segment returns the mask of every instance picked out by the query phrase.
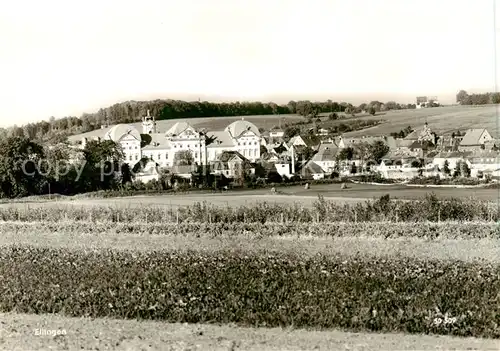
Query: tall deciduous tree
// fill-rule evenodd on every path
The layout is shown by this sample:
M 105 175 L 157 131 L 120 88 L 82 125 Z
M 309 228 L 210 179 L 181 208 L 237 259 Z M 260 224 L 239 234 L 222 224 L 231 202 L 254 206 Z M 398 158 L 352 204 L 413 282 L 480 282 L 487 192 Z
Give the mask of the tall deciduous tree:
M 373 143 L 368 145 L 368 153 L 370 157 L 370 159 L 374 161 L 379 165 L 382 159 L 389 151 L 389 146 L 382 141 L 378 140 Z
M 25 137 L 15 136 L 6 139 L 0 142 L 0 189 L 2 197 L 16 197 L 42 193 L 45 179 L 39 171 L 39 162 L 44 156 L 43 147 Z

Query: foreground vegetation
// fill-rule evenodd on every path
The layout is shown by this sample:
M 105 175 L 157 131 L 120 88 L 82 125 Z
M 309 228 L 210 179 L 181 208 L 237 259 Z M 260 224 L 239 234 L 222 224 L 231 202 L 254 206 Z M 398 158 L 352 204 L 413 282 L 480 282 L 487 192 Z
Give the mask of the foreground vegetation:
M 355 204 L 340 204 L 333 201 L 329 201 L 320 196 L 314 203 L 312 208 L 306 208 L 296 203 L 292 205 L 276 204 L 265 202 L 244 206 L 234 206 L 218 207 L 205 202 L 179 208 L 157 207 L 143 207 L 132 210 L 126 207 L 98 206 L 85 208 L 76 206 L 52 207 L 32 207 L 27 206 L 23 209 L 11 207 L 0 207 L 0 220 L 7 221 L 36 221 L 57 222 L 67 220 L 97 222 L 103 222 L 132 223 L 136 222 L 183 223 L 293 223 L 332 222 L 378 222 L 382 221 L 401 222 L 480 221 L 497 222 L 500 218 L 500 213 L 498 204 L 480 200 L 452 198 L 448 199 L 439 199 L 433 193 L 420 200 L 407 201 L 391 199 L 389 195 L 385 195 L 377 199 Z
M 376 238 L 387 239 L 408 238 L 432 240 L 441 239 L 500 239 L 500 226 L 493 222 L 446 222 L 436 223 L 431 222 L 411 223 L 401 222 L 397 223 L 377 222 L 362 222 L 354 223 L 344 222 L 310 223 L 204 223 L 200 222 L 182 223 L 165 223 L 159 222 L 127 223 L 76 221 L 50 222 L 37 221 L 28 223 L 20 222 L 4 222 L 0 228 L 0 235 L 5 235 L 13 232 L 18 233 L 33 233 L 33 236 L 46 233 L 69 235 L 71 233 L 86 235 L 92 234 L 117 235 L 132 235 L 142 236 L 146 241 L 151 234 L 155 236 L 213 238 L 245 238 L 256 239 L 280 237 L 295 238 Z
M 437 262 L 403 258 L 388 260 L 358 257 L 347 261 L 339 257 L 321 256 L 303 258 L 297 255 L 219 251 L 210 253 L 163 251 L 144 253 L 115 252 L 111 251 L 89 252 L 44 249 L 25 247 L 1 248 L 0 274 L 3 278 L 0 284 L 0 309 L 4 312 L 14 311 L 24 313 L 61 313 L 74 316 L 154 319 L 172 322 L 205 323 L 235 323 L 248 326 L 336 328 L 388 332 L 431 333 L 483 337 L 500 337 L 498 292 L 500 288 L 500 271 L 498 266 L 485 263 Z
M 354 205 L 339 205 L 319 197 L 312 209 L 295 206 L 264 204 L 235 207 L 217 207 L 202 203 L 177 209 L 153 207 L 144 207 L 134 210 L 109 206 L 90 208 L 73 207 L 24 209 L 0 208 L 0 238 L 0 312 L 41 314 L 54 313 L 77 317 L 160 320 L 164 322 L 234 324 L 241 326 L 282 327 L 429 334 L 500 338 L 500 267 L 495 248 L 500 237 L 497 205 L 475 200 L 443 199 L 430 195 L 421 200 L 411 202 L 392 199 L 388 196 Z M 464 252 L 451 254 L 455 247 Z

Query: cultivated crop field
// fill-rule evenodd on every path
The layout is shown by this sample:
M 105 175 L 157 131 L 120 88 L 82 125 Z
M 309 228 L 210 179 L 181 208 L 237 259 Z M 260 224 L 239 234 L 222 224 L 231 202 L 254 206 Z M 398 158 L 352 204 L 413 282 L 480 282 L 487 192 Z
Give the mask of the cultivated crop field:
M 426 121 L 432 130 L 440 134 L 447 133 L 451 133 L 457 129 L 464 130 L 470 128 L 486 128 L 495 137 L 499 136 L 498 124 L 500 117 L 500 105 L 486 105 L 482 106 L 457 106 L 429 108 L 410 110 L 389 111 L 382 115 L 368 116 L 362 118 L 377 120 L 383 118 L 386 122 L 380 125 L 364 130 L 346 133 L 346 135 L 351 136 L 388 135 L 392 132 L 398 132 L 410 125 L 413 129 L 423 126 Z
M 450 199 L 446 201 L 430 195 L 412 202 L 384 198 L 353 203 L 336 203 L 320 197 L 309 206 L 269 203 L 226 206 L 204 203 L 178 207 L 152 206 L 132 209 L 113 205 L 43 207 L 0 207 L 0 313 L 6 333 L 0 334 L 0 339 L 7 345 L 42 323 L 49 329 L 66 328 L 69 334 L 35 339 L 28 346 L 42 349 L 55 344 L 61 347 L 97 345 L 101 348 L 127 349 L 151 344 L 162 350 L 161 341 L 185 350 L 193 338 L 209 349 L 288 349 L 306 344 L 328 349 L 335 346 L 318 340 L 318 332 L 330 340 L 336 335 L 352 348 L 364 344 L 375 348 L 400 349 L 402 345 L 419 350 L 428 341 L 433 347 L 455 345 L 460 348 L 494 349 L 500 333 L 500 229 L 497 225 L 500 215 L 497 206 L 489 201 Z M 109 336 L 111 329 L 143 331 L 147 324 L 159 332 L 139 332 L 152 337 L 152 341 L 129 337 Z M 262 344 L 249 344 L 248 333 L 264 340 Z M 451 339 L 420 336 L 423 334 L 446 335 Z M 264 341 L 276 334 L 283 342 Z M 6 324 L 11 322 L 18 326 L 13 333 Z M 249 327 L 279 328 L 247 331 Z

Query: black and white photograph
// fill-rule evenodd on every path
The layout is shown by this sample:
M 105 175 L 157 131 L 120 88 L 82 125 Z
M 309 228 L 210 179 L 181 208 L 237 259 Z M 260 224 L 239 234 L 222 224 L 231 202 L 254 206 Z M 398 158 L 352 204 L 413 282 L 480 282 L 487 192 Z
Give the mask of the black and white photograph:
M 500 350 L 500 1 L 494 0 L 58 0 L 4 0 L 0 2 L 0 351 L 85 350 L 235 351 L 370 350 Z

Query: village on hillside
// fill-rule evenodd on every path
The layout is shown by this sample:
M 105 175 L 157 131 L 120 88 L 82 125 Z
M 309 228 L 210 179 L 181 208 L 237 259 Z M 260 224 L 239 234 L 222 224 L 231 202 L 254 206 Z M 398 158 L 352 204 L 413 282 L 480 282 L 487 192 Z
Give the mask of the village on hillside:
M 177 122 L 166 131 L 158 131 L 155 119 L 149 112 L 142 119 L 142 131 L 128 124 L 119 124 L 111 127 L 105 132 L 104 140 L 111 140 L 120 145 L 124 155 L 124 161 L 131 169 L 135 169 L 135 179 L 146 183 L 154 179 L 158 180 L 161 174 L 166 172 L 193 185 L 197 173 L 203 172 L 219 178 L 219 184 L 232 182 L 241 177 L 250 176 L 265 181 L 276 183 L 286 180 L 313 180 L 374 174 L 382 178 L 403 181 L 421 177 L 454 178 L 472 178 L 488 180 L 498 178 L 500 174 L 499 148 L 500 140 L 494 138 L 487 129 L 474 129 L 458 130 L 444 136 L 432 130 L 427 124 L 415 130 L 410 127 L 390 135 L 351 137 L 341 135 L 331 136 L 328 130 L 316 127 L 289 137 L 281 126 L 277 125 L 269 130 L 264 130 L 243 118 L 230 124 L 222 131 L 198 130 L 186 122 Z M 83 138 L 73 144 L 75 148 L 83 149 L 89 139 Z

